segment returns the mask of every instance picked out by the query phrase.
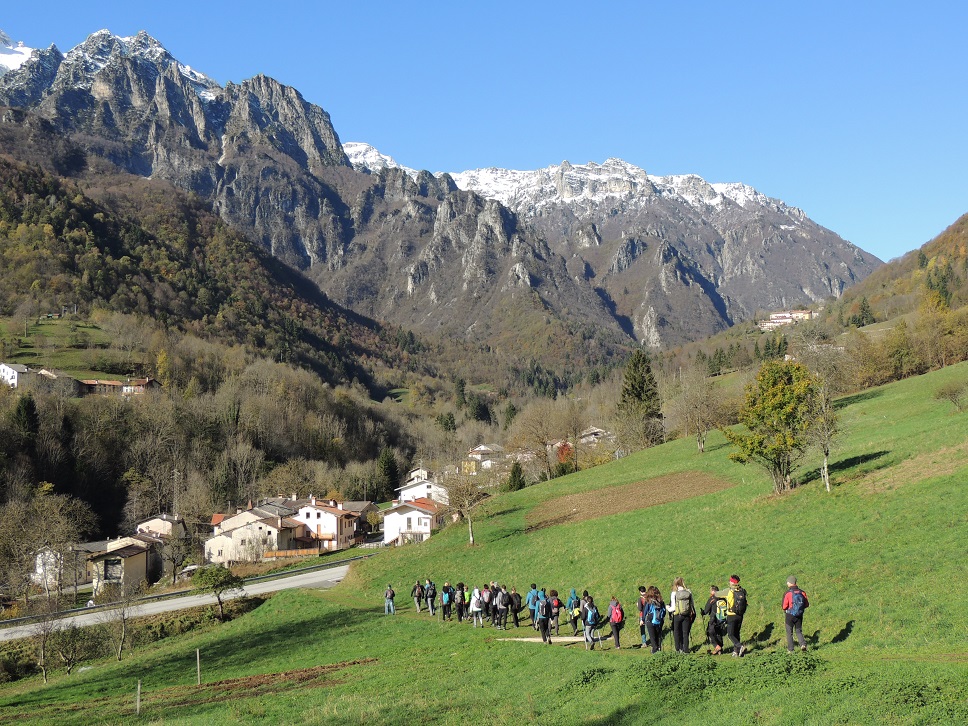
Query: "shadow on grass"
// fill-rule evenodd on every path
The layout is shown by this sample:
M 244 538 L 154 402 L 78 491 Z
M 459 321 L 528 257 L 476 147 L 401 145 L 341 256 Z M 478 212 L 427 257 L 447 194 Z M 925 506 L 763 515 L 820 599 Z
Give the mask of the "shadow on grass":
M 831 639 L 831 643 L 834 644 L 840 643 L 846 641 L 851 634 L 854 626 L 855 621 L 851 620 L 846 623 L 842 630 Z
M 854 404 L 874 399 L 882 395 L 883 391 L 880 389 L 873 389 L 839 399 L 834 402 L 835 409 L 839 410 Z
M 886 468 L 891 465 L 890 460 L 878 461 L 892 453 L 888 451 L 877 451 L 847 458 L 829 464 L 829 472 L 831 476 L 851 469 L 855 467 L 863 466 L 871 462 L 878 462 L 873 466 L 865 466 L 864 473 Z M 805 473 L 801 479 L 799 485 L 803 485 L 821 479 L 821 469 L 818 467 Z
M 759 644 L 765 644 L 769 642 L 775 629 L 775 624 L 771 622 L 764 627 L 762 631 L 753 634 L 752 639 Z

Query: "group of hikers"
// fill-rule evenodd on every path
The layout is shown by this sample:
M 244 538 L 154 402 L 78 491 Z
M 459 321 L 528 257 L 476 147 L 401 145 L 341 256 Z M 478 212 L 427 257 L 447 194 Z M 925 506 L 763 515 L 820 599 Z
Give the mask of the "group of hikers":
M 607 624 L 616 649 L 621 648 L 620 635 L 626 621 L 625 609 L 617 597 L 612 595 L 606 610 L 601 611 L 586 589 L 580 597 L 573 587 L 567 599 L 562 599 L 557 590 L 537 587 L 533 582 L 524 597 L 515 588 L 493 582 L 479 587 L 471 587 L 460 581 L 453 587 L 448 580 L 441 588 L 439 602 L 436 584 L 428 578 L 423 584 L 417 579 L 410 593 L 418 614 L 425 608 L 432 617 L 440 609 L 442 619 L 472 623 L 475 628 L 488 626 L 500 630 L 508 630 L 509 617 L 515 628 L 521 627 L 521 615 L 527 610 L 526 623 L 541 634 L 542 641 L 550 646 L 552 633 L 558 638 L 562 624 L 570 624 L 574 638 L 583 633 L 586 650 L 605 640 L 599 631 Z M 670 622 L 675 652 L 686 654 L 690 652 L 690 632 L 698 613 L 702 614 L 711 655 L 724 654 L 724 637 L 730 640 L 732 657 L 743 657 L 746 651 L 741 639 L 741 630 L 748 603 L 746 590 L 740 585 L 740 576 L 733 574 L 729 580 L 729 588 L 722 590 L 712 584 L 706 603 L 697 610 L 693 595 L 680 576 L 675 578 L 667 603 L 657 586 L 639 586 L 636 604 L 642 649 L 650 647 L 652 654 L 662 649 L 667 616 Z M 785 617 L 787 648 L 791 653 L 795 651 L 795 639 L 802 652 L 808 650 L 802 631 L 803 614 L 809 603 L 807 596 L 797 585 L 796 577 L 790 576 L 781 604 Z M 385 614 L 395 614 L 395 592 L 389 583 L 385 592 Z

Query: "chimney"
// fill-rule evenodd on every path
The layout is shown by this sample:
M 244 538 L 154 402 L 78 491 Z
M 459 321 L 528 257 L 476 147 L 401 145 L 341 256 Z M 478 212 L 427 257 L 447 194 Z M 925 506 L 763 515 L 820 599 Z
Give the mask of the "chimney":
M 316 499 L 315 495 L 311 495 L 310 500 L 311 498 L 311 504 L 315 506 L 316 504 Z
M 337 505 L 337 509 L 342 511 L 343 509 L 343 502 L 338 502 Z
M 291 500 L 295 501 L 297 499 L 297 495 L 294 491 L 292 494 L 291 492 Z
M 253 504 L 251 500 L 252 499 L 249 499 L 247 505 L 247 510 L 252 510 L 253 508 Z
M 329 500 L 329 506 L 335 508 L 336 506 L 336 501 L 334 500 Z

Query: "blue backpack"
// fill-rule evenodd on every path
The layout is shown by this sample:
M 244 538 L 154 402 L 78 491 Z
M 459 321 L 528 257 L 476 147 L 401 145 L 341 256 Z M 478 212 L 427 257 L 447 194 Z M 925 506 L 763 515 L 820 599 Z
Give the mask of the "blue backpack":
M 649 609 L 651 616 L 651 623 L 655 626 L 660 626 L 663 624 L 666 613 L 664 605 L 653 603 L 649 605 Z
M 598 620 L 598 611 L 596 607 L 591 607 L 586 610 L 586 623 L 593 626 L 597 624 Z
M 791 590 L 792 597 L 791 606 L 787 612 L 790 616 L 797 617 L 802 616 L 808 604 L 805 596 L 802 590 L 798 589 Z
M 442 602 L 445 606 L 446 605 L 450 603 L 450 592 L 449 592 L 445 590 L 442 595 Z

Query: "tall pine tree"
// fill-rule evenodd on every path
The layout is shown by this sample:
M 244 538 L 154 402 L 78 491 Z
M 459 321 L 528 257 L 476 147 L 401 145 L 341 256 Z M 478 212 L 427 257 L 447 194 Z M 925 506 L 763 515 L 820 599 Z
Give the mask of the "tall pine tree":
M 634 450 L 651 446 L 662 441 L 664 436 L 662 422 L 661 401 L 657 384 L 648 355 L 640 350 L 634 350 L 627 364 L 623 380 L 621 398 L 618 408 L 619 438 L 623 448 Z

